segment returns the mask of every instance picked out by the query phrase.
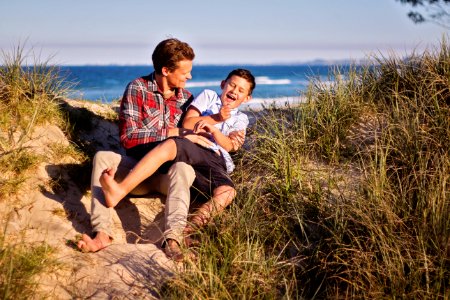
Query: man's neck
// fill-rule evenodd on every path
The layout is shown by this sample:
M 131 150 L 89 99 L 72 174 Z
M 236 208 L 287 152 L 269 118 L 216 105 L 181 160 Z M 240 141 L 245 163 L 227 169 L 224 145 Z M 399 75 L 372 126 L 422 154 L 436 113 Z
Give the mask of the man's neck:
M 174 93 L 175 89 L 171 89 L 168 84 L 167 81 L 166 77 L 161 74 L 159 74 L 155 73 L 155 79 L 157 84 L 159 88 L 162 92 L 164 96 L 168 96 L 169 97 Z

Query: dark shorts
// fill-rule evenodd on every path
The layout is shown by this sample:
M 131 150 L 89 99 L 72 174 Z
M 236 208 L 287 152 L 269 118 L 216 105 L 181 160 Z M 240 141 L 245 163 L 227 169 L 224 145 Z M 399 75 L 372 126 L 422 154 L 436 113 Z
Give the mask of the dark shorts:
M 138 145 L 132 148 L 126 150 L 126 155 L 132 157 L 138 161 L 140 160 L 149 152 L 154 148 L 164 141 L 156 141 L 158 142 L 154 142 L 143 144 Z M 161 174 L 166 174 L 174 162 L 170 161 L 165 163 L 158 168 L 157 172 Z
M 198 145 L 185 138 L 178 137 L 174 137 L 170 139 L 174 140 L 177 146 L 177 155 L 173 162 L 185 162 L 193 167 L 196 175 L 193 186 L 201 192 L 206 193 L 211 195 L 213 190 L 218 187 L 224 185 L 235 187 L 230 177 L 226 171 L 226 164 L 223 156 L 211 150 Z
M 157 171 L 161 173 L 166 173 L 170 167 L 174 162 L 184 162 L 192 166 L 194 169 L 196 177 L 193 184 L 194 189 L 201 194 L 213 195 L 213 190 L 218 187 L 224 185 L 235 187 L 230 177 L 226 171 L 226 164 L 223 156 L 211 150 L 198 145 L 185 138 L 179 137 L 170 137 L 175 141 L 177 148 L 177 154 L 174 160 L 163 164 Z M 159 144 L 165 141 L 161 141 L 137 146 L 131 149 L 127 150 L 127 154 L 139 160 L 150 151 Z

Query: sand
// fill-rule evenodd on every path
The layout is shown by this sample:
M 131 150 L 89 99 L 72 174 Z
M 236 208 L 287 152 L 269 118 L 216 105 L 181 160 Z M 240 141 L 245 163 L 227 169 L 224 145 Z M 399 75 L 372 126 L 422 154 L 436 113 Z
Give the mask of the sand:
M 68 155 L 51 157 L 56 145 L 67 146 L 70 142 L 61 129 L 53 125 L 37 127 L 27 144 L 35 153 L 39 153 L 48 157 L 29 177 L 16 197 L 0 200 L 2 228 L 6 226 L 7 238 L 12 242 L 31 244 L 44 242 L 54 249 L 52 257 L 60 263 L 56 269 L 49 270 L 40 275 L 36 298 L 47 297 L 54 299 L 86 299 L 152 299 L 157 298 L 157 289 L 181 267 L 167 258 L 160 248 L 162 220 L 164 213 L 164 198 L 159 195 L 154 195 L 122 201 L 113 211 L 115 239 L 112 245 L 96 253 L 82 253 L 73 246 L 82 233 L 92 234 L 90 223 L 90 194 L 88 182 L 90 175 L 90 166 L 81 167 L 79 160 Z M 83 131 L 79 134 L 80 140 L 97 150 L 108 150 L 119 151 L 117 126 L 112 122 L 93 116 L 91 129 Z M 68 108 L 75 110 L 88 110 L 100 115 L 112 107 L 94 103 L 70 101 Z

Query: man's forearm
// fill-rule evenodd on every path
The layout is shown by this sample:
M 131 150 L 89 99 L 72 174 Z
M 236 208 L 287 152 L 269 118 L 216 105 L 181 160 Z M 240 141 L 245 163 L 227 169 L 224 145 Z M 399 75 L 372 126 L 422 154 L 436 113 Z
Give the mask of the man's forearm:
M 192 130 L 184 128 L 172 128 L 167 131 L 167 137 L 184 136 L 188 134 L 192 134 L 193 132 Z

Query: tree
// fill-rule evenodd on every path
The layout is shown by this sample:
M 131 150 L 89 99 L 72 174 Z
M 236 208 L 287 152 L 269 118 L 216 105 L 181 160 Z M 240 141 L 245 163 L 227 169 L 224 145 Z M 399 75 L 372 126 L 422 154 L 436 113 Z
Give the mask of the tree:
M 416 24 L 426 22 L 432 22 L 441 26 L 445 28 L 450 29 L 450 0 L 397 0 L 403 4 L 412 6 L 414 8 L 408 13 L 408 17 Z

